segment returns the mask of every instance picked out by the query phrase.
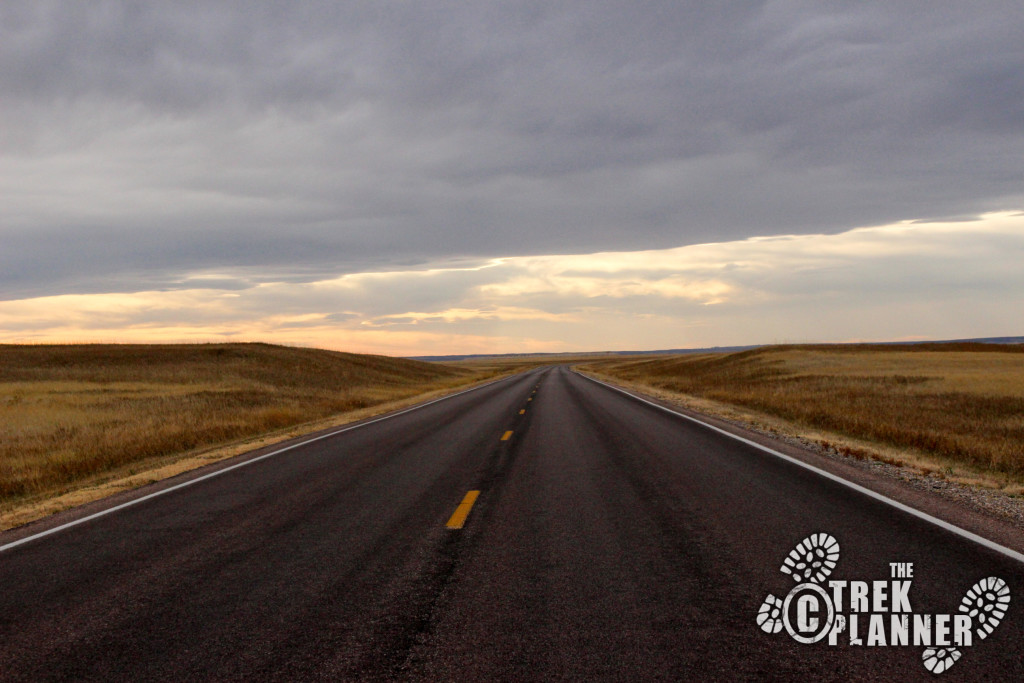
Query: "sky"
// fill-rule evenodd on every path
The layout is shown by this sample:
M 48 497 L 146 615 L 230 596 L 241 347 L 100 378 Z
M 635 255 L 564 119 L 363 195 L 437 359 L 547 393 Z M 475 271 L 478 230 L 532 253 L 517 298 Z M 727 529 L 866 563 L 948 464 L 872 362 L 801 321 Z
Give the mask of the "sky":
M 1017 1 L 869 0 L 488 2 L 62 2 L 4 0 L 0 5 L 0 343 L 262 341 L 396 355 L 657 349 L 769 343 L 940 339 L 1024 335 L 1024 6 Z

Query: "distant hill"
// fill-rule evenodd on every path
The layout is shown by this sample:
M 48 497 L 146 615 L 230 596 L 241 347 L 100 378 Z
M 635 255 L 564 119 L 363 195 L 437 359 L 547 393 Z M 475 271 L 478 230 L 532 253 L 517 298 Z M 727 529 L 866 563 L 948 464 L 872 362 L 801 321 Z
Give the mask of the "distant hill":
M 274 391 L 293 388 L 306 392 L 320 389 L 335 391 L 340 387 L 406 387 L 457 378 L 465 374 L 463 369 L 445 368 L 408 359 L 255 343 L 227 343 L 223 344 L 108 344 L 0 345 L 0 381 L 165 382 L 179 384 L 221 383 L 227 381 L 247 383 Z
M 547 352 L 525 353 L 448 355 L 442 356 L 418 356 L 408 357 L 412 360 L 427 361 L 455 361 L 476 359 L 503 358 L 528 359 L 533 358 L 556 358 L 560 357 L 573 358 L 592 356 L 623 355 L 640 355 L 701 353 L 740 351 L 759 347 L 759 345 L 751 346 L 719 347 L 712 347 L 700 349 L 674 349 L 629 351 L 567 352 L 557 353 Z
M 982 338 L 964 339 L 946 340 L 931 342 L 902 342 L 905 343 L 977 343 L 1000 344 L 1024 344 L 1024 336 L 1010 336 L 1006 337 L 996 337 Z M 892 342 L 895 343 L 902 343 L 900 342 Z
M 524 359 L 544 357 L 548 358 L 616 355 L 621 356 L 709 353 L 724 353 L 748 350 L 770 345 L 761 344 L 744 346 L 721 346 L 697 348 L 686 348 L 647 350 L 548 353 L 472 354 L 433 356 L 414 356 L 409 358 L 413 360 L 437 362 L 495 358 L 520 358 Z M 874 343 L 880 345 L 942 344 L 951 343 L 1024 344 L 1024 336 L 1008 336 L 981 338 L 946 340 L 880 342 Z

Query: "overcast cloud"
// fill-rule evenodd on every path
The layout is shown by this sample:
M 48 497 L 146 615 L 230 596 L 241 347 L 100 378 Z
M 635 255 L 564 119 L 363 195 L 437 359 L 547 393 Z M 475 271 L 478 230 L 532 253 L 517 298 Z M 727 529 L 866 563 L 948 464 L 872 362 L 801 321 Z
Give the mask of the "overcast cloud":
M 667 249 L 774 235 L 827 234 L 902 221 L 962 217 L 1024 208 L 1024 9 L 1019 1 L 877 0 L 481 2 L 59 2 L 6 0 L 0 14 L 0 301 L 66 294 L 244 288 L 263 283 L 314 283 L 356 273 L 478 266 L 497 258 Z M 394 297 L 447 296 L 405 290 Z M 421 309 L 414 297 L 401 308 Z
M 870 341 L 959 338 L 967 331 L 976 336 L 1000 336 L 1017 329 L 1024 302 L 1024 214 L 1003 213 L 968 222 L 905 223 L 840 233 L 765 237 L 663 250 L 495 259 L 477 266 L 351 274 L 315 282 L 258 283 L 244 278 L 195 278 L 174 291 L 69 295 L 0 302 L 0 334 L 12 341 L 264 341 L 403 355 L 696 347 L 796 341 Z

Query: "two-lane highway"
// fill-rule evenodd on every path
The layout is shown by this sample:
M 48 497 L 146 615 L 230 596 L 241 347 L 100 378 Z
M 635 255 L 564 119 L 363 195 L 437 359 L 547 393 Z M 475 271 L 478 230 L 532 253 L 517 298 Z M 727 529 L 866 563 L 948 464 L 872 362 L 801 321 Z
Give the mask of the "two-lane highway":
M 1013 596 L 1006 616 L 991 635 L 968 648 L 942 679 L 1024 679 L 1023 566 L 1015 560 L 827 478 L 560 368 L 535 370 L 282 452 L 0 552 L 0 680 L 327 680 L 382 679 L 613 680 L 929 678 L 918 647 L 873 647 L 797 642 L 786 633 L 765 634 L 755 620 L 767 594 L 784 597 L 795 582 L 778 571 L 789 549 L 810 533 L 827 532 L 839 540 L 842 552 L 831 579 L 888 580 L 893 561 L 915 566 L 911 598 L 915 613 L 952 613 L 973 583 L 989 575 L 1004 579 Z

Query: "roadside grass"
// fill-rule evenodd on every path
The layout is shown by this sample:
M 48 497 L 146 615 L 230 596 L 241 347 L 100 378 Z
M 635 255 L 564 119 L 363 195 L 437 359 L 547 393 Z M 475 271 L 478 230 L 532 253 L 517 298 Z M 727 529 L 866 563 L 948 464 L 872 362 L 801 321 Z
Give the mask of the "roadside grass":
M 821 346 L 776 346 L 734 353 L 648 357 L 598 361 L 579 366 L 583 370 L 614 380 L 621 380 L 676 395 L 745 409 L 790 424 L 792 433 L 811 432 L 827 435 L 819 440 L 823 447 L 858 458 L 870 457 L 896 464 L 913 463 L 926 473 L 954 474 L 954 467 L 965 467 L 972 473 L 995 475 L 1003 482 L 1024 483 L 1024 345 L 930 344 L 899 346 L 863 345 Z
M 173 456 L 440 390 L 453 389 L 499 373 L 500 368 L 477 371 L 403 359 L 257 344 L 217 344 L 209 345 L 132 345 L 0 346 L 0 507 L 67 492 L 106 473 L 143 468 L 148 463 L 164 463 Z

